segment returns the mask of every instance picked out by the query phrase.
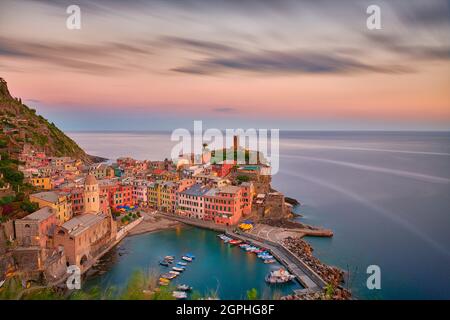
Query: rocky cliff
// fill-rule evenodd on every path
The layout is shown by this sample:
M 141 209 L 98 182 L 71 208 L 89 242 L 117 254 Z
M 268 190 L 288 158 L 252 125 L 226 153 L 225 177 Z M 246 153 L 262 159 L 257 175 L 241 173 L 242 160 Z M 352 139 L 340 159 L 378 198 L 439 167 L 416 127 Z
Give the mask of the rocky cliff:
M 35 110 L 23 104 L 20 98 L 14 98 L 10 93 L 6 81 L 0 77 L 0 117 L 2 128 L 0 135 L 0 150 L 4 152 L 7 151 L 10 157 L 14 158 L 22 149 L 25 144 L 31 145 L 35 150 L 44 151 L 51 156 L 69 156 L 73 158 L 80 159 L 87 163 L 92 163 L 94 159 L 83 151 L 79 146 L 52 123 L 40 115 L 37 114 Z

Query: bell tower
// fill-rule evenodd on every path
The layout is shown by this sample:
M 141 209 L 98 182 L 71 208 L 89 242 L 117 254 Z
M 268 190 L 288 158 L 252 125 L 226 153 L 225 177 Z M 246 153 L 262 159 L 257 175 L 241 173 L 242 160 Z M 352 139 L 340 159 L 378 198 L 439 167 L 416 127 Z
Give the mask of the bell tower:
M 97 180 L 93 174 L 89 173 L 86 177 L 84 187 L 84 213 L 94 213 L 96 214 L 100 212 L 99 186 Z

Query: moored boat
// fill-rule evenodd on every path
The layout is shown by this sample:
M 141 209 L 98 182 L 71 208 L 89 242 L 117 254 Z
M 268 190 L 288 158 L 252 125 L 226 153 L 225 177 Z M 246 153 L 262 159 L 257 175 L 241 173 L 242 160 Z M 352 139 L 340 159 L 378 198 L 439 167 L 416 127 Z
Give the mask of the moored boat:
M 187 263 L 185 262 L 180 261 L 176 263 L 178 264 L 177 265 L 183 266 L 187 266 Z
M 271 264 L 276 262 L 276 260 L 274 259 L 265 259 L 264 262 L 266 264 Z
M 169 263 L 167 261 L 163 260 L 159 261 L 159 264 L 163 266 L 167 266 L 165 267 L 169 266 Z
M 191 262 L 192 260 L 193 259 L 187 256 L 183 256 L 182 259 L 186 261 Z
M 185 284 L 181 284 L 176 287 L 178 289 L 176 290 L 185 291 L 191 291 L 192 289 L 193 288 Z
M 190 253 L 186 253 L 185 256 L 191 258 L 191 259 L 195 259 L 195 256 L 194 255 Z
M 174 271 L 183 272 L 185 269 L 184 268 L 176 267 L 172 267 L 173 272 Z
M 183 291 L 173 291 L 172 295 L 177 299 L 186 299 L 187 297 L 187 293 Z
M 168 273 L 163 274 L 162 273 L 161 278 L 164 278 L 168 280 L 174 279 L 177 275 L 173 274 L 168 272 Z
M 159 285 L 162 286 L 168 286 L 169 284 L 169 282 L 163 281 L 159 281 Z
M 265 281 L 271 284 L 279 284 L 288 282 L 294 279 L 296 277 L 287 271 L 282 268 L 276 270 L 272 271 L 266 276 Z

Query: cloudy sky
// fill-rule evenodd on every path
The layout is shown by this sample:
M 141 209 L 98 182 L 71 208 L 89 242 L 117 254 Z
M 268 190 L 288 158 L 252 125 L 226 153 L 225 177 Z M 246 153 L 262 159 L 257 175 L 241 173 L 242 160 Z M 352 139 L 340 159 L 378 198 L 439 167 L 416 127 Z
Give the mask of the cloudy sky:
M 269 0 L 201 0 L 105 1 L 36 1 L 0 0 L 0 76 L 7 80 L 12 93 L 66 130 L 155 130 L 192 127 L 192 120 L 204 120 L 205 126 L 222 128 L 255 127 L 290 129 L 397 129 L 450 130 L 450 0 L 398 0 L 394 1 L 334 0 L 275 1 Z M 366 26 L 366 9 L 371 3 L 381 7 L 382 30 L 368 30 Z M 66 29 L 67 7 L 75 3 L 81 7 L 81 30 Z

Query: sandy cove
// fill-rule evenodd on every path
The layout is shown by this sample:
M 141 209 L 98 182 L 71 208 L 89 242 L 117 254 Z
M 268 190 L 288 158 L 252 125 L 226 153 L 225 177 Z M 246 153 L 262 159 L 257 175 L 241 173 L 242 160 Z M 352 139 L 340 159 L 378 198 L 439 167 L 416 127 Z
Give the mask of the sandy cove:
M 157 216 L 151 213 L 147 212 L 142 212 L 143 217 L 144 215 L 144 220 L 128 232 L 128 236 L 131 236 L 146 233 L 164 230 L 173 229 L 179 226 L 182 226 L 182 223 Z

